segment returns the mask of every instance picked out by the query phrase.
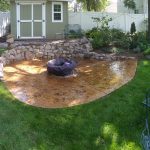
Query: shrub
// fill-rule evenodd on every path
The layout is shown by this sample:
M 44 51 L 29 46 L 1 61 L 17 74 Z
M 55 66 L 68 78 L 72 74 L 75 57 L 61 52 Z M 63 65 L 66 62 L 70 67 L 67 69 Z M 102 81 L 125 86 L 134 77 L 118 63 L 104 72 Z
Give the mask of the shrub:
M 92 39 L 93 39 L 92 42 L 93 48 L 98 48 L 106 46 L 106 47 L 110 45 L 111 41 L 111 34 L 110 30 L 97 30 L 99 31 L 95 31 L 90 34 Z
M 95 27 L 93 28 L 92 29 L 87 31 L 85 34 L 87 38 L 94 38 L 92 36 L 94 32 L 97 32 L 99 30 Z
M 130 39 L 127 33 L 126 35 L 122 30 L 119 29 L 115 29 L 115 28 L 111 30 L 112 36 L 112 42 L 114 46 L 122 48 L 127 48 L 128 49 L 130 45 Z
M 130 32 L 131 34 L 135 34 L 136 31 L 136 27 L 134 22 L 133 21 L 131 25 Z
M 131 40 L 130 41 L 130 49 L 133 49 L 137 47 L 138 45 L 138 35 L 136 34 L 132 35 L 130 34 L 129 36 Z
M 139 32 L 137 33 L 138 37 L 138 46 L 140 47 L 141 51 L 144 51 L 147 47 L 148 49 L 148 44 L 146 32 Z
M 0 48 L 0 57 L 2 54 L 6 49 L 4 48 Z
M 144 51 L 144 55 L 150 55 L 150 47 L 148 48 Z
M 131 35 L 130 49 L 133 49 L 139 47 L 141 51 L 143 51 L 148 48 L 148 44 L 146 36 L 146 32 L 137 32 L 139 33 L 135 33 L 134 35 Z
M 101 18 L 93 17 L 92 18 L 94 23 L 95 21 L 97 25 L 97 29 L 109 29 L 109 25 L 108 25 L 111 20 L 112 22 L 112 17 L 111 19 L 108 15 Z

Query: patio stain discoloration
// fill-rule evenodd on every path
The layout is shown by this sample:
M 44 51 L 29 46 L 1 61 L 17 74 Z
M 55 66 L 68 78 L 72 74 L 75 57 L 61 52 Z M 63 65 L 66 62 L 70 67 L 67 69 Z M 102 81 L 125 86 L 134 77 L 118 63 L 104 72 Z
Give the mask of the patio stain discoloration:
M 79 74 L 75 77 L 65 78 L 47 74 L 46 68 L 45 63 L 46 65 L 47 60 L 33 60 L 31 61 L 22 61 L 9 65 L 4 68 L 4 77 L 5 83 L 8 88 L 16 98 L 25 103 L 39 107 L 52 108 L 59 108 L 72 106 L 90 102 L 95 100 L 108 94 L 120 87 L 131 80 L 134 76 L 136 71 L 137 61 L 133 60 L 118 61 L 110 62 L 106 61 L 86 60 L 79 60 L 78 65 L 76 69 Z

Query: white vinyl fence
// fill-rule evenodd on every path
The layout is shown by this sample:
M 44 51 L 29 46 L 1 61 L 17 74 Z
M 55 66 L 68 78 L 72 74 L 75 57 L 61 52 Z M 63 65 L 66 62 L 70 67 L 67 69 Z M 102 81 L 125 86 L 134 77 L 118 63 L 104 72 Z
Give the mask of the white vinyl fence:
M 96 17 L 101 18 L 105 16 L 108 16 L 113 19 L 112 20 L 109 24 L 110 27 L 112 28 L 116 28 L 121 29 L 125 32 L 126 32 L 130 31 L 131 23 L 134 22 L 135 22 L 136 27 L 137 31 L 142 31 L 146 30 L 147 25 L 144 22 L 145 19 L 146 21 L 147 15 L 145 14 L 129 14 L 113 13 L 109 13 L 91 12 L 69 12 L 69 24 L 77 24 L 81 25 L 81 28 L 86 31 L 86 30 L 93 29 L 91 28 L 96 27 L 96 23 L 94 22 L 93 21 L 92 17 Z
M 8 31 L 10 22 L 10 13 L 8 12 L 0 12 L 0 37 L 4 36 Z

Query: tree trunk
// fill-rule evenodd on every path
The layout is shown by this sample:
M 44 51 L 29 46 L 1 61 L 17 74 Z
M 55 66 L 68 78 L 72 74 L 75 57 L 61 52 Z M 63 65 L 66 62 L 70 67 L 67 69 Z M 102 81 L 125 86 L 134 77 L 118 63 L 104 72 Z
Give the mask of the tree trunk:
M 147 37 L 149 44 L 150 42 L 150 0 L 148 0 L 148 37 Z
M 90 0 L 86 0 L 87 10 L 88 11 L 92 10 L 90 8 Z
M 94 7 L 94 11 L 96 12 L 97 11 L 96 6 L 96 0 L 93 1 L 94 5 L 93 3 Z

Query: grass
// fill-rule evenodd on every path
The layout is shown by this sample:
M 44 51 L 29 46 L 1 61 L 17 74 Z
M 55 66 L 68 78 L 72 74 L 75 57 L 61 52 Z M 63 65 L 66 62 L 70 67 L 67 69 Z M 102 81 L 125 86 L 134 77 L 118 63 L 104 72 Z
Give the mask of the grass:
M 5 50 L 6 52 L 6 49 L 4 48 L 0 48 L 0 57 Z
M 62 109 L 45 109 L 28 106 L 14 99 L 2 83 L 0 83 L 0 150 L 141 150 L 140 141 L 141 133 L 144 127 L 145 112 L 144 108 L 141 103 L 144 98 L 146 89 L 150 86 L 150 61 L 141 61 L 138 66 L 137 71 L 136 77 L 129 83 L 121 88 L 106 96 L 101 99 L 88 104 L 78 106 L 70 108 Z

